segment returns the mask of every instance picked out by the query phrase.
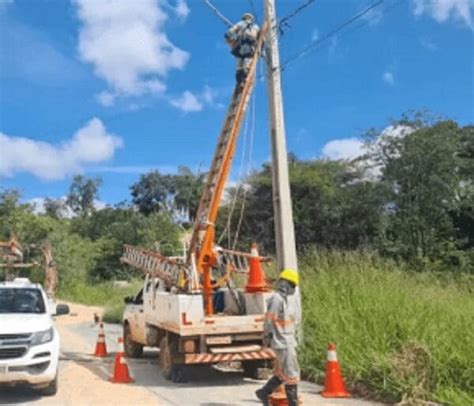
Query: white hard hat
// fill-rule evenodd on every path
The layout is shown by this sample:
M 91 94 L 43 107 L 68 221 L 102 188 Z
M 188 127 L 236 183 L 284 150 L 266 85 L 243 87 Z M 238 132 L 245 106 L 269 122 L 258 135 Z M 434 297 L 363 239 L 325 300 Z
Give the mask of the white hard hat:
M 247 12 L 243 14 L 242 18 L 243 20 L 248 19 L 250 19 L 253 23 L 254 19 L 254 16 L 250 13 Z

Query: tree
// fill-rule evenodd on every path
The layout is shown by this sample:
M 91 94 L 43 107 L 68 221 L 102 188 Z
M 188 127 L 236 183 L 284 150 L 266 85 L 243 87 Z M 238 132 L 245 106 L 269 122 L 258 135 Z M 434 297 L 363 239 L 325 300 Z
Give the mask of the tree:
M 81 216 L 89 216 L 94 210 L 94 202 L 98 197 L 98 190 L 102 182 L 101 178 L 87 178 L 82 175 L 75 175 L 69 189 L 69 193 L 66 200 L 66 204 L 73 210 L 73 212 Z
M 57 199 L 45 198 L 44 201 L 44 205 L 45 215 L 55 219 L 59 219 L 63 218 L 66 211 L 66 207 L 65 202 L 61 199 Z
M 166 175 L 162 174 L 158 171 L 153 171 L 141 175 L 139 181 L 134 184 L 130 187 L 132 197 L 132 201 L 138 208 L 140 212 L 146 215 L 163 210 L 170 210 L 169 203 L 170 175 Z
M 162 211 L 167 212 L 172 215 L 175 220 L 182 223 L 192 221 L 196 212 L 203 186 L 204 174 L 193 174 L 189 168 L 182 166 L 175 175 L 167 174 L 162 174 L 158 171 L 154 171 L 141 175 L 139 181 L 134 184 L 130 187 L 133 202 L 138 208 L 140 212 L 146 215 Z
M 442 121 L 434 124 L 421 126 L 413 125 L 414 131 L 403 136 L 385 136 L 383 144 L 374 158 L 383 163 L 382 181 L 390 191 L 390 198 L 387 202 L 388 214 L 387 226 L 382 234 L 382 247 L 385 252 L 410 261 L 418 266 L 423 267 L 426 263 L 451 262 L 461 254 L 459 237 L 453 219 L 453 214 L 459 213 L 462 194 L 465 188 L 465 182 L 469 181 L 460 170 L 459 150 L 461 143 L 461 129 L 453 121 Z
M 354 249 L 369 245 L 376 239 L 380 228 L 385 198 L 384 190 L 381 185 L 363 180 L 363 173 L 346 162 L 321 160 L 300 161 L 294 158 L 289 165 L 290 179 L 297 249 L 302 250 L 312 245 L 317 245 L 329 248 Z M 247 187 L 244 215 L 240 220 L 241 212 L 242 198 L 238 196 L 236 208 L 232 211 L 233 199 L 237 191 L 233 191 L 230 202 L 222 209 L 218 224 L 218 235 L 225 229 L 232 234 L 240 227 L 240 234 L 242 241 L 241 249 L 247 249 L 251 241 L 258 241 L 266 252 L 274 252 L 274 240 L 271 169 L 270 165 L 266 165 L 247 180 Z M 227 220 L 231 212 L 233 213 L 229 228 Z
M 123 245 L 128 244 L 140 246 L 151 249 L 155 248 L 156 243 L 160 243 L 171 249 L 171 254 L 175 255 L 180 248 L 179 241 L 179 229 L 172 221 L 167 213 L 154 213 L 146 216 L 130 206 L 123 206 L 119 207 L 107 207 L 86 217 L 76 217 L 71 220 L 71 231 L 78 234 L 84 239 L 90 240 L 94 243 L 98 253 L 95 259 L 94 266 L 87 275 L 92 279 L 99 279 L 103 280 L 120 277 L 121 278 L 136 275 L 134 271 L 120 263 L 120 258 L 123 251 Z

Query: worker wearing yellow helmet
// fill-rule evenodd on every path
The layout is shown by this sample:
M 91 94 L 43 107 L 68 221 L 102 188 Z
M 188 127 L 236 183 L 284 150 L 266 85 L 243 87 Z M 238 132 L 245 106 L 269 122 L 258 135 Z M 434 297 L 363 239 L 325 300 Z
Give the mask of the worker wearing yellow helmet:
M 296 349 L 297 345 L 296 333 L 300 319 L 298 304 L 298 300 L 293 300 L 296 289 L 299 284 L 299 275 L 297 271 L 293 269 L 287 268 L 280 273 L 277 285 L 277 289 L 267 302 L 267 311 L 264 326 L 264 343 L 270 346 L 276 355 L 274 375 L 270 378 L 264 386 L 256 391 L 257 398 L 265 405 L 269 405 L 268 397 L 279 385 L 284 384 L 289 406 L 294 406 L 298 405 L 297 385 L 300 377 L 300 371 L 297 359 Z

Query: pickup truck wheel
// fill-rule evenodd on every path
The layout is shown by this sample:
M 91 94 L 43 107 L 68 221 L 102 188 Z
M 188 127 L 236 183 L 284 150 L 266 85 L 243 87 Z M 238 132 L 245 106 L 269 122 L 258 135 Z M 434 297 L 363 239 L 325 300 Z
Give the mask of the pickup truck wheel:
M 132 358 L 138 358 L 142 356 L 143 354 L 143 345 L 140 344 L 134 341 L 131 334 L 130 327 L 128 323 L 127 322 L 124 326 L 124 348 L 126 356 Z
M 175 363 L 175 359 L 178 353 L 178 346 L 176 340 L 169 340 L 168 337 L 163 337 L 160 343 L 160 355 L 159 364 L 163 375 L 165 379 L 170 380 L 174 382 L 185 382 L 184 370 L 184 366 Z
M 55 396 L 58 390 L 58 377 L 57 373 L 53 381 L 50 382 L 49 385 L 43 388 L 39 389 L 40 394 L 44 396 Z

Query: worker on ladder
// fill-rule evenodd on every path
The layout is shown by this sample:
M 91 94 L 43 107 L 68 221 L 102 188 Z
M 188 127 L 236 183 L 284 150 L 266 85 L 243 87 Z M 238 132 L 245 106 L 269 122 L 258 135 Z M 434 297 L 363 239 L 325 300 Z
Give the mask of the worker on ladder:
M 253 57 L 257 49 L 257 40 L 260 29 L 258 25 L 254 22 L 254 16 L 250 13 L 245 13 L 242 17 L 241 21 L 233 25 L 225 34 L 225 38 L 231 47 L 231 52 L 236 58 L 237 63 L 236 76 L 236 80 L 238 84 L 243 84 L 246 78 Z
M 299 275 L 294 269 L 286 269 L 281 272 L 278 282 L 277 290 L 267 302 L 267 312 L 265 317 L 264 330 L 264 343 L 270 346 L 276 355 L 274 371 L 274 375 L 270 378 L 264 386 L 256 391 L 256 395 L 261 402 L 265 405 L 269 405 L 269 397 L 276 388 L 282 384 L 285 384 L 285 390 L 289 406 L 297 406 L 298 402 L 297 385 L 299 380 L 300 374 L 296 351 L 297 342 L 296 335 L 300 320 L 299 310 L 296 301 L 291 300 L 289 297 L 295 294 L 296 288 L 299 284 Z

